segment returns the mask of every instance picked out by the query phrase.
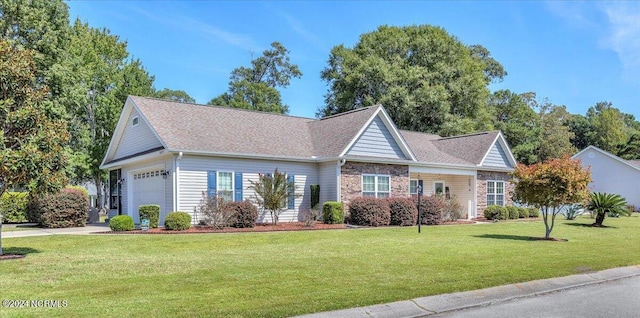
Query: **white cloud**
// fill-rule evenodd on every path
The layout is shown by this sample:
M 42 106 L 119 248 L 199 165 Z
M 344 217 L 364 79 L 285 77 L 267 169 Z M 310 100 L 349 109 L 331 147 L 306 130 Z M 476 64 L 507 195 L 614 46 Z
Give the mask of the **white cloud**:
M 609 23 L 609 30 L 607 36 L 603 41 L 604 45 L 616 52 L 624 67 L 627 75 L 636 77 L 640 72 L 640 2 L 614 2 L 601 6 L 606 15 Z
M 278 11 L 278 14 L 285 19 L 290 28 L 298 34 L 306 41 L 312 44 L 317 48 L 323 51 L 328 51 L 328 49 L 320 37 L 312 33 L 305 29 L 300 21 L 292 16 L 282 11 Z

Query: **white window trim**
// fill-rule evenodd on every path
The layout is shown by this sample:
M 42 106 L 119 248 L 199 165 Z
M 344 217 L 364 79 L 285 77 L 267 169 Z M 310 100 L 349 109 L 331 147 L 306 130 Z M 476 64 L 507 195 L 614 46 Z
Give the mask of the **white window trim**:
M 436 184 L 441 183 L 442 185 L 442 193 L 440 194 L 445 195 L 446 193 L 446 185 L 445 181 L 441 180 L 437 180 L 433 182 L 433 194 L 437 194 L 436 185 Z
M 220 186 L 220 182 L 221 178 L 220 177 L 220 173 L 231 173 L 231 200 L 229 201 L 234 201 L 235 189 L 235 172 L 233 171 L 216 171 L 216 194 L 219 198 L 220 196 L 220 191 L 222 191 Z
M 409 186 L 409 194 L 412 195 L 417 195 L 418 193 L 419 180 L 417 179 L 410 179 Z M 416 184 L 416 189 L 415 187 L 416 192 L 411 192 L 411 182 L 413 182 L 414 180 Z
M 391 197 L 391 177 L 390 175 L 380 174 L 362 174 L 361 177 L 361 195 L 364 196 L 364 192 L 373 192 L 371 191 L 364 191 L 364 177 L 366 176 L 370 176 L 374 177 L 374 189 L 373 193 L 374 193 L 376 198 L 380 197 L 379 196 L 379 193 L 388 193 L 388 197 Z M 378 178 L 380 177 L 387 177 L 389 181 L 388 186 L 388 191 L 379 191 L 378 188 Z
M 487 184 L 486 186 L 487 190 L 486 194 L 487 198 L 486 202 L 488 207 L 490 205 L 489 202 L 488 198 L 489 194 L 494 196 L 493 201 L 494 201 L 492 205 L 497 205 L 497 195 L 501 195 L 503 196 L 502 205 L 500 206 L 506 206 L 506 182 L 502 180 L 486 180 Z M 493 181 L 494 185 L 494 192 L 490 193 L 488 191 L 488 183 Z M 502 193 L 498 193 L 497 191 L 498 187 L 497 188 L 497 183 L 502 183 Z
M 139 121 L 140 121 L 138 116 L 136 116 L 132 118 L 132 127 L 134 127 L 139 125 Z

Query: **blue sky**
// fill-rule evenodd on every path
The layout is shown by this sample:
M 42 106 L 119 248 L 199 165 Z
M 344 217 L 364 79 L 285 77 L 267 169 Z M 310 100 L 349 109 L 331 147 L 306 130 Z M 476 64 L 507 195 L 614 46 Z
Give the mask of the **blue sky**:
M 503 82 L 491 85 L 492 90 L 509 89 L 515 92 L 536 92 L 539 99 L 547 98 L 552 103 L 566 106 L 571 113 L 584 114 L 589 107 L 600 101 L 611 101 L 614 106 L 640 119 L 640 2 L 632 2 L 452 1 L 157 1 L 70 1 L 70 19 L 78 18 L 94 27 L 104 27 L 128 42 L 128 49 L 132 56 L 140 59 L 155 79 L 156 89 L 168 88 L 185 90 L 201 104 L 227 90 L 230 72 L 236 67 L 249 65 L 252 52 L 257 57 L 274 41 L 279 41 L 290 50 L 291 61 L 300 67 L 304 77 L 292 81 L 290 86 L 282 92 L 283 100 L 290 108 L 290 115 L 313 117 L 317 109 L 323 106 L 327 85 L 319 78 L 332 46 L 342 44 L 352 48 L 361 34 L 373 31 L 380 25 L 402 26 L 416 24 L 428 24 L 442 27 L 467 45 L 480 44 L 487 48 L 509 73 Z

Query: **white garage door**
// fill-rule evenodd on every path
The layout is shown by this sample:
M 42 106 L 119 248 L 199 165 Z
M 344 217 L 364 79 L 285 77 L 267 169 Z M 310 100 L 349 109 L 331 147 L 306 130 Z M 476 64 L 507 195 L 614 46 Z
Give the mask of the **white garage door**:
M 162 176 L 163 169 L 155 169 L 153 170 L 137 171 L 133 173 L 132 202 L 132 216 L 136 225 L 140 222 L 139 218 L 138 207 L 141 205 L 152 204 L 159 205 L 161 213 L 162 214 L 165 202 L 164 193 L 164 189 L 165 181 Z

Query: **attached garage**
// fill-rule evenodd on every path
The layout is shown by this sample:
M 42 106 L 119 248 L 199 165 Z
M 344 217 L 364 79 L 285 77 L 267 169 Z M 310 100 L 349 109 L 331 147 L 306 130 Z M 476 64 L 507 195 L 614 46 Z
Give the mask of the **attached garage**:
M 138 206 L 143 205 L 152 204 L 160 206 L 160 211 L 164 211 L 165 197 L 165 184 L 166 180 L 163 177 L 164 169 L 158 168 L 136 171 L 132 172 L 131 197 L 131 205 L 129 211 L 137 225 L 140 221 L 138 211 Z M 164 221 L 164 217 L 162 214 L 159 220 Z

